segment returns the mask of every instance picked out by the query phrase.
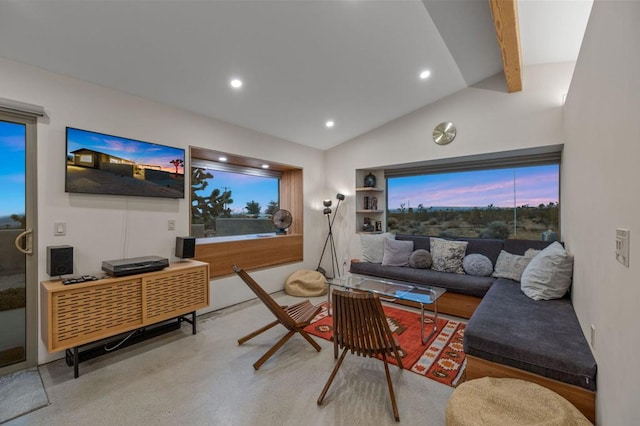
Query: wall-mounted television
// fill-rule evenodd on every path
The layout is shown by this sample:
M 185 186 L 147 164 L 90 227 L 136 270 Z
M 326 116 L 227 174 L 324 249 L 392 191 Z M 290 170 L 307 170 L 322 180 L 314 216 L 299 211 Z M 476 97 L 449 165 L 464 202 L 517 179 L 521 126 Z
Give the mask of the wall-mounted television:
M 66 160 L 65 191 L 71 193 L 83 193 L 170 198 L 184 198 L 185 184 L 185 150 L 177 148 L 79 129 L 66 127 Z

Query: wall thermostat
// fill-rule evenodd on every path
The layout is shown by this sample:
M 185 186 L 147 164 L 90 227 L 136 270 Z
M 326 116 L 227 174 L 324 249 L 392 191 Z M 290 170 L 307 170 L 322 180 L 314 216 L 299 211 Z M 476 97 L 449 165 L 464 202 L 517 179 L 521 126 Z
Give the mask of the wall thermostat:
M 622 229 L 618 228 L 616 231 L 616 260 L 622 264 L 628 267 L 629 265 L 629 237 L 630 231 L 626 229 Z

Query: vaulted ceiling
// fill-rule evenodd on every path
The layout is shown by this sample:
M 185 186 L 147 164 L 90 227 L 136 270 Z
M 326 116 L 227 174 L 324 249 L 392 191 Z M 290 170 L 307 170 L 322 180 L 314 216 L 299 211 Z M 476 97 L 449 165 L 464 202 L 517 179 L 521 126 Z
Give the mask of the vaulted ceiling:
M 218 119 L 322 150 L 330 148 L 505 70 L 505 91 L 518 91 L 521 65 L 576 60 L 592 0 L 519 0 L 513 8 L 515 0 L 359 0 L 231 1 L 209 0 L 129 1 L 103 0 L 0 1 L 0 57 L 32 65 Z M 242 80 L 241 88 L 230 87 L 232 78 Z M 427 70 L 430 77 L 419 78 Z

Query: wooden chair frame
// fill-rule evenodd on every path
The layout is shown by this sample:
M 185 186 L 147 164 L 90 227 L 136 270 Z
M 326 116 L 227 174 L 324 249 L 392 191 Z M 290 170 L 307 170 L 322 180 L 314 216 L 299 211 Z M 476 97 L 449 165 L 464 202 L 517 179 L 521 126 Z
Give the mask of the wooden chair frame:
M 317 401 L 318 405 L 322 405 L 324 398 L 336 375 L 348 351 L 360 356 L 371 357 L 381 356 L 383 360 L 390 397 L 395 420 L 399 422 L 399 415 L 392 383 L 387 360 L 387 355 L 394 355 L 399 368 L 403 369 L 402 361 L 399 352 L 399 346 L 392 334 L 378 295 L 373 293 L 358 293 L 339 290 L 333 290 L 332 297 L 332 303 L 334 327 L 333 333 L 334 345 L 334 357 L 337 358 L 338 347 L 343 348 L 342 353 Z
M 282 306 L 275 302 L 271 296 L 245 271 L 233 264 L 232 269 L 249 287 L 274 315 L 276 320 L 239 339 L 238 344 L 240 345 L 279 324 L 281 324 L 290 331 L 284 336 L 255 363 L 253 365 L 255 370 L 257 370 L 296 333 L 302 335 L 318 352 L 322 349 L 304 329 L 323 308 L 320 306 L 314 306 L 308 299 L 294 305 L 288 306 Z

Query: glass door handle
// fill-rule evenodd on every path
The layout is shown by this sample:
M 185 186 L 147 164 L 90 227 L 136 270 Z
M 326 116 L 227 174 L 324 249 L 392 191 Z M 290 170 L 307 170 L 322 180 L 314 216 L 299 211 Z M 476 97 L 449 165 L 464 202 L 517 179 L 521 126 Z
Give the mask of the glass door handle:
M 32 229 L 26 229 L 25 231 L 19 234 L 16 238 L 14 242 L 16 249 L 25 254 L 31 255 L 33 254 L 33 250 L 31 238 L 33 231 Z M 25 247 L 20 246 L 20 240 L 24 237 L 25 239 Z

